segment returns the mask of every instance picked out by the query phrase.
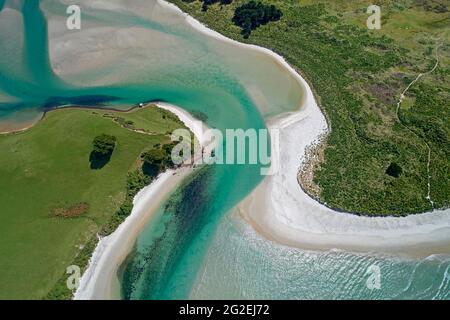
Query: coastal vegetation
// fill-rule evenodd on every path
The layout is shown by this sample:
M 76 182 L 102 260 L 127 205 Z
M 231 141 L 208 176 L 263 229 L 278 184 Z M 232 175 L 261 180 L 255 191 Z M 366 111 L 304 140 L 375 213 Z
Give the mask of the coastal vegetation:
M 144 172 L 150 172 L 150 175 L 156 175 L 161 172 L 168 168 L 174 168 L 174 163 L 172 162 L 171 153 L 174 145 L 171 143 L 169 144 L 165 144 L 161 146 L 159 145 L 154 147 L 153 149 L 149 150 L 142 154 L 143 168 Z
M 93 151 L 96 155 L 101 156 L 106 156 L 112 154 L 113 151 L 115 147 L 116 142 L 116 138 L 117 137 L 109 135 L 104 134 L 97 136 L 93 141 Z
M 275 5 L 268 5 L 258 2 L 252 0 L 252 1 L 243 4 L 235 9 L 232 21 L 238 26 L 242 28 L 241 32 L 244 38 L 248 38 L 253 30 L 272 21 L 276 21 L 280 20 L 283 14 Z M 203 0 L 202 11 L 207 11 L 209 5 L 216 4 L 224 5 L 231 4 L 233 0 Z M 184 2 L 191 3 L 196 0 L 181 0 Z
M 169 133 L 176 129 L 186 127 L 174 115 L 167 111 L 151 106 L 128 112 L 118 112 L 102 110 L 60 109 L 48 112 L 42 120 L 33 127 L 23 132 L 0 135 L 0 147 L 3 151 L 0 155 L 0 200 L 2 207 L 0 218 L 0 230 L 2 237 L 0 248 L 1 255 L 8 258 L 0 261 L 2 291 L 0 298 L 52 299 L 71 298 L 72 293 L 66 286 L 67 277 L 66 268 L 71 265 L 78 265 L 83 272 L 98 240 L 97 235 L 109 235 L 130 214 L 134 195 L 154 178 L 145 174 L 142 169 L 141 155 L 156 145 L 165 145 L 171 142 Z M 108 141 L 109 147 L 101 149 L 111 151 L 111 142 L 115 139 L 114 148 L 108 163 L 99 170 L 92 170 L 89 164 L 89 157 L 93 150 L 93 140 L 100 136 L 98 147 Z M 126 128 L 119 123 L 119 118 L 132 123 L 135 129 Z
M 382 0 L 375 2 L 382 7 L 382 26 L 380 30 L 368 30 L 366 24 L 368 3 L 361 0 L 354 1 L 264 0 L 262 4 L 275 6 L 284 14 L 279 21 L 261 26 L 253 31 L 248 39 L 243 36 L 241 28 L 232 22 L 238 7 L 248 4 L 249 0 L 236 0 L 226 6 L 218 4 L 210 5 L 205 13 L 199 1 L 189 3 L 179 0 L 170 0 L 182 9 L 210 27 L 233 39 L 266 47 L 281 55 L 304 76 L 311 86 L 331 129 L 323 144 L 323 161 L 315 169 L 313 182 L 320 191 L 318 199 L 331 207 L 363 215 L 407 215 L 450 206 L 450 111 L 448 102 L 450 98 L 450 48 L 449 29 L 450 14 L 445 0 Z M 404 90 L 420 74 L 424 74 L 407 91 L 401 105 L 397 105 Z

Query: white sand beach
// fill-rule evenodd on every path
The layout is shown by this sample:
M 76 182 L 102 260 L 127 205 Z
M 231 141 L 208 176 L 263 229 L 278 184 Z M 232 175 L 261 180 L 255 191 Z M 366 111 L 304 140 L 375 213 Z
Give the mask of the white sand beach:
M 145 226 L 152 218 L 158 209 L 162 204 L 176 188 L 194 169 L 190 166 L 184 166 L 175 170 L 168 170 L 157 177 L 151 184 L 140 191 L 134 198 L 132 212 L 120 226 L 110 235 L 100 239 L 94 252 L 91 258 L 87 269 L 80 280 L 80 284 L 74 296 L 75 300 L 110 299 L 118 299 L 118 285 L 117 272 L 119 267 L 126 257 L 131 251 L 139 234 Z M 208 128 L 202 122 L 194 118 L 187 112 L 175 106 L 165 103 L 155 103 L 159 107 L 168 110 L 173 113 L 192 131 L 203 147 L 212 141 L 207 139 L 203 133 Z

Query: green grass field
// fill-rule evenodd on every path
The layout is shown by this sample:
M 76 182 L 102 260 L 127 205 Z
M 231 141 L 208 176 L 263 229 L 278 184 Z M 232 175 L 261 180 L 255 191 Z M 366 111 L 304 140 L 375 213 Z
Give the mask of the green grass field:
M 0 135 L 0 230 L 2 237 L 0 245 L 0 271 L 1 299 L 12 299 L 16 298 L 35 299 L 46 297 L 49 292 L 64 274 L 67 266 L 71 265 L 76 257 L 80 255 L 81 250 L 111 219 L 125 198 L 127 173 L 139 167 L 139 156 L 143 150 L 150 148 L 156 143 L 169 142 L 168 131 L 185 126 L 168 112 L 152 107 L 125 113 L 97 110 L 61 109 L 47 113 L 43 120 L 27 131 L 15 134 Z M 89 157 L 94 137 L 103 133 L 117 136 L 117 144 L 109 163 L 100 170 L 90 169 Z M 69 208 L 80 203 L 88 204 L 88 211 L 79 216 L 71 218 L 55 217 L 54 213 L 56 209 Z M 120 117 L 132 121 L 141 129 L 149 130 L 153 135 L 134 132 L 119 125 L 110 116 Z M 95 243 L 91 243 L 89 248 L 84 247 L 84 263 L 88 259 Z
M 317 0 L 260 0 L 264 3 L 276 5 L 283 13 L 281 20 L 264 25 L 253 31 L 249 39 L 244 39 L 239 28 L 231 22 L 235 8 L 249 0 L 235 0 L 229 5 L 210 5 L 206 12 L 201 11 L 201 1 L 170 0 L 175 4 L 208 26 L 233 39 L 269 48 L 281 55 L 306 78 L 314 91 L 332 129 L 327 139 L 324 161 L 315 173 L 315 183 L 321 188 L 320 199 L 332 207 L 363 215 L 402 215 L 432 210 L 431 202 L 427 199 L 428 187 L 428 144 L 431 150 L 430 174 L 431 196 L 435 208 L 450 207 L 450 64 L 450 13 L 436 9 L 439 4 L 449 4 L 446 0 L 379 0 L 375 1 Z M 400 123 L 396 115 L 396 105 L 401 93 L 416 76 L 431 69 L 436 61 L 436 48 L 439 43 L 439 67 L 431 74 L 423 77 L 408 93 L 399 113 Z M 373 3 L 381 6 L 382 25 L 380 30 L 370 30 L 366 27 L 367 7 Z M 385 173 L 391 163 L 400 164 L 402 173 L 397 179 Z

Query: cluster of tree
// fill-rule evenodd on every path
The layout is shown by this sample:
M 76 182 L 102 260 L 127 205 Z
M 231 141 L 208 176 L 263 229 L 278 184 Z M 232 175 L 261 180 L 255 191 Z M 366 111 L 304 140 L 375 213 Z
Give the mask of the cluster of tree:
M 133 200 L 135 196 L 139 191 L 150 183 L 152 179 L 138 170 L 128 173 L 127 180 L 127 189 L 125 199 L 117 212 L 118 217 L 124 217 L 128 216 L 131 212 L 133 207 Z M 116 230 L 113 227 L 112 230 Z M 123 220 L 118 220 L 121 221 Z
M 144 152 L 141 156 L 143 163 L 143 172 L 151 176 L 155 176 L 161 172 L 168 168 L 173 168 L 174 164 L 171 157 L 172 151 L 174 144 L 170 143 L 171 144 L 157 145 L 148 151 Z
M 137 170 L 128 174 L 127 181 L 127 191 L 125 199 L 117 213 L 119 217 L 124 217 L 129 215 L 133 207 L 133 201 L 134 197 L 141 189 L 147 185 L 161 172 L 169 168 L 173 168 L 174 165 L 171 159 L 171 155 L 174 143 L 159 145 L 161 144 L 157 144 L 151 149 L 141 154 L 141 158 L 143 162 L 142 170 Z
M 93 151 L 96 155 L 101 156 L 106 156 L 111 154 L 114 150 L 116 143 L 116 138 L 117 137 L 109 135 L 103 134 L 94 138 L 93 143 Z
M 394 162 L 390 164 L 386 170 L 386 174 L 387 174 L 390 176 L 397 178 L 401 175 L 403 171 L 402 168 L 396 163 Z
M 282 16 L 282 12 L 273 5 L 266 5 L 259 2 L 251 1 L 236 8 L 234 16 L 232 20 L 235 24 L 241 27 L 244 38 L 248 38 L 253 30 L 272 21 L 276 21 L 280 20 Z
M 91 153 L 89 158 L 91 165 L 91 169 L 100 169 L 106 165 L 109 161 L 114 150 L 116 145 L 116 137 L 109 135 L 103 134 L 94 138 L 93 143 L 93 149 Z

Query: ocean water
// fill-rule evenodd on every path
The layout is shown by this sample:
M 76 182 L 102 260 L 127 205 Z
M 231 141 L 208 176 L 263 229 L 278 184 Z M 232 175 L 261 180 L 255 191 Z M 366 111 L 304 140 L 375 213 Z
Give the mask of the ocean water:
M 450 299 L 450 256 L 436 255 L 421 259 L 414 259 L 376 253 L 362 254 L 339 251 L 314 252 L 283 246 L 264 239 L 235 215 L 227 215 L 222 221 L 206 256 L 205 261 L 190 292 L 189 297 L 195 299 L 364 299 Z M 368 286 L 372 274 L 379 277 L 379 287 Z
M 125 108 L 144 101 L 166 101 L 194 113 L 201 113 L 209 126 L 221 130 L 237 128 L 265 128 L 264 118 L 295 109 L 302 97 L 302 88 L 273 60 L 262 54 L 208 37 L 188 25 L 183 16 L 160 5 L 155 1 L 133 0 L 76 1 L 82 10 L 82 30 L 68 30 L 65 25 L 69 1 L 63 0 L 1 0 L 0 8 L 0 131 L 23 127 L 37 120 L 44 111 L 66 105 Z M 186 181 L 160 209 L 156 219 L 152 220 L 139 236 L 134 249 L 121 267 L 121 296 L 126 299 L 213 298 L 448 298 L 448 259 L 436 256 L 421 261 L 338 252 L 318 253 L 282 247 L 257 237 L 251 230 L 231 221 L 228 212 L 264 178 L 259 173 L 260 165 L 214 165 L 200 170 Z M 361 283 L 361 275 L 373 261 L 379 263 L 382 273 L 382 287 L 391 288 L 368 292 Z

